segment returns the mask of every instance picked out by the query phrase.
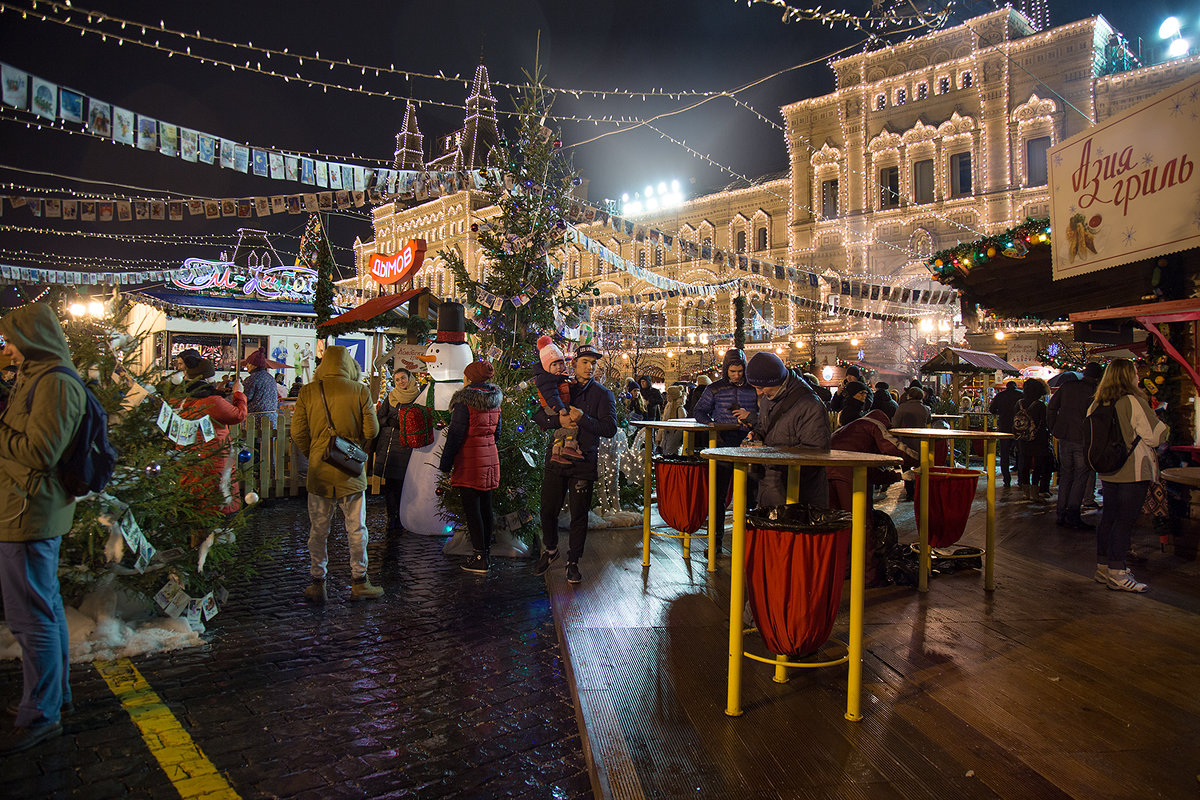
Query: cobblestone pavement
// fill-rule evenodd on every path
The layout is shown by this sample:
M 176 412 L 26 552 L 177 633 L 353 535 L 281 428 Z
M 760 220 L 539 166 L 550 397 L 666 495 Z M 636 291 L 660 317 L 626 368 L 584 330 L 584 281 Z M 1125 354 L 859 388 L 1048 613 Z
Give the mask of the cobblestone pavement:
M 348 554 L 340 518 L 330 539 L 329 603 L 320 609 L 300 601 L 307 578 L 307 519 L 303 499 L 266 503 L 255 518 L 255 536 L 268 531 L 283 537 L 277 554 L 256 579 L 234 588 L 200 648 L 135 658 L 133 663 L 208 758 L 242 797 L 587 798 L 592 792 L 544 580 L 531 575 L 528 562 L 497 559 L 487 577 L 461 571 L 461 558 L 443 557 L 441 537 L 383 536 L 383 508 L 373 500 L 368 509 L 370 576 L 388 594 L 380 601 L 350 603 Z M 167 797 L 178 795 L 126 712 L 93 668 L 76 664 L 72 674 L 77 712 L 65 720 L 65 736 L 24 754 L 0 760 L 0 796 Z M 0 698 L 7 700 L 20 692 L 19 662 L 0 662 Z

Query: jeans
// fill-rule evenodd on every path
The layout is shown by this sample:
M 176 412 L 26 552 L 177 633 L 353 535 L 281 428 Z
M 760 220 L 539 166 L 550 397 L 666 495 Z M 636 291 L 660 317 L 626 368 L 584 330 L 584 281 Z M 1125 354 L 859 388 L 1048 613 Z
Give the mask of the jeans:
M 1110 569 L 1120 570 L 1126 568 L 1125 559 L 1130 548 L 1132 530 L 1141 512 L 1150 483 L 1146 481 L 1123 483 L 1102 481 L 1103 508 L 1100 522 L 1097 528 L 1097 564 L 1106 563 Z
M 310 520 L 310 532 L 308 542 L 311 563 L 310 572 L 314 579 L 321 580 L 325 578 L 328 561 L 327 540 L 335 506 L 342 510 L 347 532 L 352 578 L 356 580 L 366 577 L 368 561 L 367 553 L 368 533 L 365 520 L 366 516 L 365 491 L 335 499 L 322 497 L 310 492 L 307 501 Z
M 471 539 L 473 548 L 476 552 L 487 553 L 492 542 L 493 526 L 492 501 L 492 490 L 483 491 L 467 487 L 457 487 L 462 502 L 464 519 Z
M 23 692 L 15 723 L 16 727 L 29 727 L 59 721 L 61 706 L 72 701 L 69 679 L 69 633 L 57 575 L 61 537 L 29 542 L 0 542 L 0 582 L 8 624 L 22 651 Z
M 1089 469 L 1083 443 L 1059 440 L 1059 459 L 1060 463 L 1057 514 L 1063 520 L 1069 508 L 1079 512 L 1086 490 L 1093 485 L 1094 473 Z
M 570 512 L 569 543 L 567 558 L 568 563 L 578 562 L 582 554 L 587 533 L 588 514 L 592 501 L 594 481 L 576 478 L 568 478 L 548 470 L 543 475 L 540 515 L 541 519 L 543 547 L 548 550 L 558 550 L 558 516 L 565 498 Z

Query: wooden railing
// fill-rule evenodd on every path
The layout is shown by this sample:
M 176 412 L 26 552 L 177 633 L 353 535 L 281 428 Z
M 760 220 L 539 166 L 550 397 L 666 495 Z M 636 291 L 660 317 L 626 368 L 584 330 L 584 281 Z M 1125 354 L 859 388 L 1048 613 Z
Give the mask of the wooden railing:
M 239 464 L 238 478 L 242 483 L 242 492 L 256 491 L 261 498 L 297 497 L 304 493 L 307 464 L 306 454 L 300 453 L 291 438 L 292 422 L 292 408 L 280 408 L 275 429 L 268 416 L 251 414 L 243 424 L 230 426 L 230 439 L 234 444 L 235 454 L 243 442 L 253 453 L 250 465 Z M 381 479 L 369 475 L 367 492 L 378 495 L 381 490 Z

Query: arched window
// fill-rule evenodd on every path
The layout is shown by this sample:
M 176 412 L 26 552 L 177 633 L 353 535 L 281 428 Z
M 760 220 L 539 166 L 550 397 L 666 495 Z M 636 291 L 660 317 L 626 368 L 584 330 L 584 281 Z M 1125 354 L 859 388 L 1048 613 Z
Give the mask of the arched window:
M 756 240 L 755 249 L 758 251 L 764 251 L 768 249 L 768 231 L 766 227 L 759 227 L 756 231 Z
M 746 252 L 746 248 L 747 238 L 745 230 L 738 230 L 736 237 L 736 248 L 738 253 L 742 253 Z

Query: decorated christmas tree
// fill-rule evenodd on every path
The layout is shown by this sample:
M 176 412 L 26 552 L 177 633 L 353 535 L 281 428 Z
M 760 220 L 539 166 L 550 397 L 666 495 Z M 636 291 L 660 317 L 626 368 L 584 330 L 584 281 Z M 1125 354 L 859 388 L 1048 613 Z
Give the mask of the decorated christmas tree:
M 121 310 L 107 322 L 64 321 L 64 328 L 76 367 L 108 414 L 108 438 L 119 455 L 114 477 L 104 491 L 78 502 L 73 529 L 63 540 L 60 558 L 64 594 L 70 602 L 107 586 L 142 599 L 148 608 L 153 598 L 164 613 L 187 619 L 197 631 L 218 610 L 228 581 L 254 572 L 269 541 L 247 549 L 238 539 L 245 525 L 245 512 L 227 513 L 227 492 L 241 500 L 237 479 L 250 477 L 237 468 L 238 457 L 231 458 L 233 485 L 222 486 L 220 474 L 206 467 L 230 451 L 206 445 L 209 429 L 201 419 L 187 424 L 175 411 L 183 396 L 183 387 L 165 379 L 161 369 L 137 363 L 143 340 L 125 331 Z M 246 448 L 245 444 L 231 437 L 229 445 L 235 455 Z
M 313 305 L 318 325 L 335 316 L 333 301 L 334 295 L 334 263 L 330 246 L 318 214 L 312 213 L 301 237 L 299 252 L 299 263 L 318 272 Z
M 545 126 L 550 103 L 537 80 L 518 98 L 518 125 L 513 141 L 503 138 L 491 152 L 484 191 L 500 215 L 478 220 L 470 226 L 484 265 L 482 280 L 469 273 L 462 256 L 452 250 L 440 251 L 453 273 L 478 330 L 475 357 L 491 359 L 495 367 L 494 381 L 504 392 L 499 448 L 503 483 L 492 499 L 499 529 L 515 530 L 520 526 L 525 539 L 533 535 L 528 523 L 536 519 L 546 436 L 531 418 L 538 404 L 530 372 L 537 355 L 535 340 L 549 333 L 561 345 L 567 344 L 566 330 L 580 326 L 580 295 L 593 292 L 592 286 L 566 287 L 552 257 L 563 249 L 570 189 L 579 183 L 562 149 L 560 134 Z M 457 516 L 459 502 L 455 492 L 443 492 L 442 499 L 447 512 Z

